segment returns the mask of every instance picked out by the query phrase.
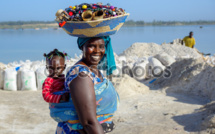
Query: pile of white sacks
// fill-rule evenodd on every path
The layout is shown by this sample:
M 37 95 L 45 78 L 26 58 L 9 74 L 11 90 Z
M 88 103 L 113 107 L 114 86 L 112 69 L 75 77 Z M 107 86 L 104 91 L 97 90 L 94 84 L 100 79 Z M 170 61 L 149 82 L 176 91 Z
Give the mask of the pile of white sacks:
M 119 56 L 115 54 L 115 58 L 117 69 L 113 73 L 115 77 L 119 77 L 123 75 L 123 74 L 127 74 L 133 77 L 137 80 L 140 81 L 154 78 L 156 75 L 168 73 L 168 67 L 172 64 L 182 59 L 187 59 L 191 58 L 192 59 L 205 58 L 194 49 L 184 46 L 176 44 L 164 44 L 160 45 L 153 43 L 135 43 L 121 54 Z M 24 62 L 23 61 L 10 63 L 7 65 L 0 65 L 0 89 L 16 91 L 19 90 L 33 90 L 33 91 L 42 89 L 42 85 L 44 81 L 48 74 L 45 65 L 45 61 L 30 61 L 28 60 Z M 69 68 L 79 60 L 81 56 L 74 55 L 76 57 L 66 61 L 67 67 L 68 68 L 64 71 L 65 75 Z M 215 55 L 204 60 L 211 63 L 215 65 Z M 102 73 L 105 74 L 105 72 Z
M 23 61 L 10 63 L 7 65 L 1 65 L 0 68 L 0 89 L 12 91 L 22 90 L 22 91 L 26 90 L 31 91 L 41 90 L 44 81 L 48 75 L 45 64 L 45 61 L 34 61 L 26 60 L 25 62 Z M 65 74 L 69 67 L 78 61 L 75 59 L 69 59 L 71 60 L 67 60 L 66 65 L 67 63 L 67 68 L 65 69 L 64 74 Z
M 140 81 L 143 80 L 148 79 L 153 77 L 153 75 L 157 75 L 164 72 L 166 68 L 176 61 L 175 59 L 166 53 L 161 53 L 154 56 L 134 57 L 133 56 L 128 58 L 125 57 L 127 56 L 119 56 L 115 55 L 116 59 L 117 70 L 115 72 L 114 70 L 114 75 L 117 76 L 121 75 L 124 73 L 125 73 L 131 76 Z
M 32 91 L 41 90 L 42 88 L 43 83 L 45 79 L 48 75 L 45 64 L 45 61 L 34 61 L 26 60 L 24 63 L 23 61 L 10 63 L 7 65 L 1 66 L 0 69 L 0 89 L 7 90 L 15 91 L 20 90 L 30 90 Z M 116 59 L 117 70 L 114 71 L 114 75 L 117 76 L 121 76 L 122 74 L 122 69 L 128 66 L 133 75 L 137 80 L 141 80 L 146 78 L 151 77 L 148 70 L 149 66 L 155 67 L 157 66 L 161 67 L 162 70 L 165 70 L 165 66 L 168 66 L 175 62 L 175 59 L 164 53 L 157 55 L 153 57 L 146 57 L 138 58 L 135 60 L 127 60 L 125 56 L 119 56 L 115 55 Z M 76 59 L 71 59 L 66 61 L 67 67 L 64 72 L 65 75 L 66 73 L 71 66 L 76 63 L 79 59 L 77 56 Z M 155 73 L 160 73 L 158 68 L 158 71 Z M 105 75 L 105 72 L 102 73 Z M 125 71 L 127 71 L 126 68 Z

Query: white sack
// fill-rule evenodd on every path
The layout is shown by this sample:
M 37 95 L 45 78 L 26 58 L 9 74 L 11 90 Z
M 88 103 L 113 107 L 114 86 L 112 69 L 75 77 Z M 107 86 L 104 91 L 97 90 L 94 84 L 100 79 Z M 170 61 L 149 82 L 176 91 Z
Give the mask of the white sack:
M 36 91 L 37 89 L 36 85 L 36 81 L 35 72 L 30 70 L 22 70 L 21 73 L 21 82 L 22 86 L 21 90 L 27 90 Z
M 37 88 L 38 90 L 42 90 L 42 87 L 44 82 L 46 78 L 47 77 L 45 73 L 46 67 L 44 66 L 40 67 L 36 70 L 36 76 L 37 84 Z
M 32 62 L 30 66 L 30 70 L 36 71 L 41 65 L 42 63 L 39 61 L 36 61 Z
M 151 74 L 155 73 L 153 74 L 158 75 L 162 73 L 162 71 L 166 70 L 165 69 L 165 65 L 164 67 L 161 62 L 157 59 L 152 57 L 151 56 L 148 60 L 149 62 L 149 66 L 150 66 L 153 73 Z
M 118 58 L 119 62 L 126 62 L 127 60 L 125 56 L 119 56 Z
M 13 68 L 9 68 L 5 70 L 4 79 L 4 90 L 17 91 L 17 73 L 15 69 Z
M 117 69 L 113 70 L 113 74 L 115 78 L 116 77 L 122 76 L 122 64 L 116 64 L 116 68 Z M 103 73 L 103 75 L 104 75 L 104 74 Z
M 147 59 L 143 58 L 144 59 L 138 59 L 137 63 L 136 61 L 132 69 L 134 77 L 136 80 L 143 80 L 147 78 L 148 76 L 148 65 L 149 63 Z
M 161 53 L 163 54 L 158 54 L 153 57 L 157 59 L 165 66 L 169 66 L 176 61 L 175 60 L 175 59 L 166 53 Z

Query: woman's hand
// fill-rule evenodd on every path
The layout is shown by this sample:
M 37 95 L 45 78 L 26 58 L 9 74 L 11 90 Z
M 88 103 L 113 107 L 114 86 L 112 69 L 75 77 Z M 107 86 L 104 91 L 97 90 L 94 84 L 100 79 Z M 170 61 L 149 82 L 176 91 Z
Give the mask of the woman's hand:
M 94 85 L 92 81 L 84 72 L 78 74 L 80 75 L 74 79 L 69 85 L 70 90 L 72 99 L 79 117 L 80 122 L 83 126 L 84 127 L 84 131 L 88 134 L 104 134 L 102 127 L 98 121 L 96 117 L 96 100 L 95 96 Z

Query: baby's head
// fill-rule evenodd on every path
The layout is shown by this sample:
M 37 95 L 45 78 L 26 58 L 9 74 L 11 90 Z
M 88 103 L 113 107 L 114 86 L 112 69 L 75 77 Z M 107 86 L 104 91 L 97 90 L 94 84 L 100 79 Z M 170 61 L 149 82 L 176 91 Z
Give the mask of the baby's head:
M 61 74 L 62 74 L 66 67 L 65 62 L 65 56 L 67 56 L 66 52 L 65 54 L 61 52 L 56 49 L 54 49 L 54 50 L 47 54 L 44 54 L 44 56 L 46 59 L 46 68 L 47 68 L 49 73 L 49 77 L 58 78 L 60 78 Z

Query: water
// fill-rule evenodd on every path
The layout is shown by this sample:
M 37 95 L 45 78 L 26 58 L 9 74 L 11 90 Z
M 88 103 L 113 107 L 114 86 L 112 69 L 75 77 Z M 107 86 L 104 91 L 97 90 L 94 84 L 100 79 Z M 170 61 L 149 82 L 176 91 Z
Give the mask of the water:
M 79 54 L 82 52 L 78 48 L 76 42 L 78 38 L 67 35 L 62 29 L 58 30 L 48 29 L 39 30 L 27 29 L 25 30 L 0 30 L 0 47 L 1 45 L 0 54 L 0 61 L 6 64 L 10 62 L 23 60 L 24 61 L 28 59 L 33 61 L 45 59 L 43 57 L 43 53 L 47 53 L 56 48 L 60 50 L 60 51 L 64 51 L 68 53 L 73 58 L 75 53 Z M 177 38 L 182 38 L 188 35 L 190 31 L 194 31 L 194 37 L 196 40 L 196 47 L 200 52 L 215 54 L 215 25 L 203 25 L 203 29 L 198 25 L 193 25 L 191 26 L 156 26 L 134 27 L 122 27 L 116 34 L 111 36 L 112 41 L 113 49 L 117 54 L 119 54 L 136 42 L 148 42 L 146 43 L 153 42 L 159 44 L 165 42 L 167 43 L 172 41 Z

